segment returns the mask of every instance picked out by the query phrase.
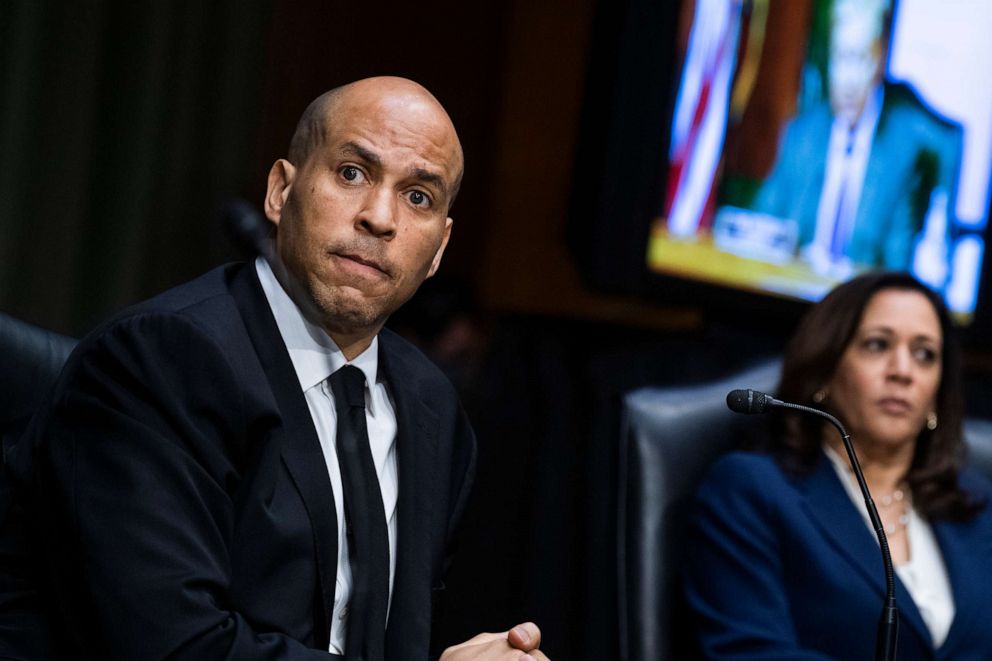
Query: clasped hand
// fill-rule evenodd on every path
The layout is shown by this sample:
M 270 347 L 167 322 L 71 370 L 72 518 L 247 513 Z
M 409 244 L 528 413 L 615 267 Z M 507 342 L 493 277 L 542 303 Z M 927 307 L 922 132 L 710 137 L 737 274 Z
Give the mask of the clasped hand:
M 550 661 L 538 648 L 541 636 L 539 628 L 530 621 L 516 626 L 508 631 L 497 633 L 482 633 L 463 643 L 448 648 L 442 655 L 439 661 Z

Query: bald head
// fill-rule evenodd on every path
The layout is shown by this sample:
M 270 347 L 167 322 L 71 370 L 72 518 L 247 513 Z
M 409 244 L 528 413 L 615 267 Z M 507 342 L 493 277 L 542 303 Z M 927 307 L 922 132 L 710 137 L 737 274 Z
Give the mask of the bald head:
M 416 119 L 444 136 L 451 146 L 456 175 L 449 191 L 448 206 L 452 204 L 460 186 L 464 169 L 464 156 L 453 123 L 441 104 L 426 88 L 411 80 L 399 77 L 384 76 L 364 79 L 329 90 L 310 103 L 299 120 L 289 146 L 288 160 L 296 166 L 301 166 L 317 148 L 324 144 L 329 131 L 337 121 L 345 121 L 356 113 L 377 112 L 385 107 Z

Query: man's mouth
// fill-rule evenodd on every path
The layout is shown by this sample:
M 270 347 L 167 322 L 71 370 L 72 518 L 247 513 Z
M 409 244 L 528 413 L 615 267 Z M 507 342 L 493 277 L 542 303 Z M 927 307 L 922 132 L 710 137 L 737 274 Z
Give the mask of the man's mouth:
M 390 272 L 387 265 L 377 260 L 359 254 L 349 253 L 336 253 L 331 255 L 341 261 L 345 266 L 351 270 L 368 275 L 377 275 L 380 277 L 391 277 Z

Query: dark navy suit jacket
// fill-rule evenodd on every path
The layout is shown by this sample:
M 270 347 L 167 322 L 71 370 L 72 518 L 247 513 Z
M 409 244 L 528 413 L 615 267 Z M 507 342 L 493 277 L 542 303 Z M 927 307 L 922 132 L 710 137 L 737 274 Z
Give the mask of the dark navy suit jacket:
M 35 514 L 50 587 L 58 595 L 58 631 L 71 658 L 326 659 L 336 575 L 336 520 L 330 481 L 307 404 L 253 267 L 231 264 L 123 313 L 80 343 L 30 433 L 34 464 L 20 475 L 33 484 Z M 396 573 L 387 632 L 387 659 L 426 659 L 430 644 L 433 597 L 441 586 L 453 530 L 465 503 L 475 460 L 475 439 L 450 383 L 420 352 L 385 329 L 380 335 L 380 364 L 396 406 L 399 483 Z
M 770 456 L 736 452 L 719 460 L 700 489 L 690 525 L 686 572 L 686 594 L 706 657 L 716 659 L 873 659 L 876 630 L 884 594 L 884 575 L 878 544 L 824 455 L 810 475 L 795 477 L 785 474 Z M 949 575 L 956 612 L 947 640 L 936 652 L 928 631 L 909 593 L 897 578 L 897 600 L 900 613 L 898 659 L 992 659 L 992 626 L 988 625 L 992 604 L 992 516 L 988 509 L 966 523 L 935 521 L 931 523 Z M 987 497 L 991 488 L 983 478 L 966 471 L 962 476 L 962 486 Z

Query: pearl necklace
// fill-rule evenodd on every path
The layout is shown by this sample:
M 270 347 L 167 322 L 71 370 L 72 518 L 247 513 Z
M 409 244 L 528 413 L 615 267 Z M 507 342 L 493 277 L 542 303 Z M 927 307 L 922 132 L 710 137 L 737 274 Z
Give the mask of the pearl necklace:
M 901 506 L 902 513 L 894 524 L 890 526 L 884 526 L 885 533 L 888 535 L 894 535 L 905 530 L 909 522 L 909 515 L 906 502 L 906 497 L 905 493 L 902 489 L 898 488 L 891 493 L 880 496 L 877 503 L 882 509 L 886 509 L 896 506 Z

